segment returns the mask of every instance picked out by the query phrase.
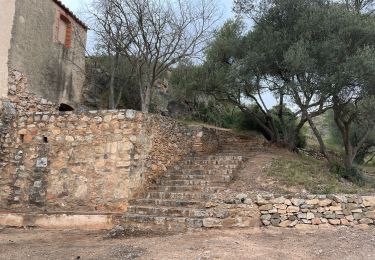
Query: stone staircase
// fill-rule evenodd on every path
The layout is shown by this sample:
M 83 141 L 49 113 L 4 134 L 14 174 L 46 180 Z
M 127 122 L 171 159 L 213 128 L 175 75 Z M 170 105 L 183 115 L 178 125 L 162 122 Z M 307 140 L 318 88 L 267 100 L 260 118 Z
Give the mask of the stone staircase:
M 228 209 L 215 210 L 206 205 L 214 199 L 216 194 L 224 191 L 232 180 L 234 175 L 251 153 L 259 144 L 254 140 L 243 137 L 232 137 L 223 142 L 220 149 L 217 153 L 210 155 L 191 156 L 187 157 L 177 166 L 170 170 L 149 189 L 146 196 L 131 201 L 127 212 L 122 219 L 122 224 L 128 227 L 142 230 L 175 231 L 179 232 L 194 228 L 213 227 L 212 222 L 222 225 L 230 214 Z

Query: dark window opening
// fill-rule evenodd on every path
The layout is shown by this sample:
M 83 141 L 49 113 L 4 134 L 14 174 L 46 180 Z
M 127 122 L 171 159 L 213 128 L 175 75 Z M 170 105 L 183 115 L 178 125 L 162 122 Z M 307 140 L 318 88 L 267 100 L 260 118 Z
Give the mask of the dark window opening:
M 24 135 L 22 134 L 21 133 L 20 138 L 21 143 L 24 143 Z
M 47 137 L 43 137 L 43 141 L 44 143 L 48 143 L 48 138 Z
M 59 107 L 59 111 L 64 112 L 70 111 L 74 111 L 74 108 L 66 104 L 62 103 L 61 103 Z

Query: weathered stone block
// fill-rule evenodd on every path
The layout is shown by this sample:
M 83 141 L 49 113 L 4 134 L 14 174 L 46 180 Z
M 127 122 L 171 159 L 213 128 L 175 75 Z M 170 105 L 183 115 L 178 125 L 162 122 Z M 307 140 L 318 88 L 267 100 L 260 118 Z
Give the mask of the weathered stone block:
M 286 210 L 287 209 L 287 205 L 283 204 L 277 204 L 275 205 L 276 209 Z
M 329 211 L 334 211 L 332 212 L 337 211 L 341 211 L 343 209 L 341 205 L 342 204 L 337 204 L 337 205 L 329 207 Z
M 346 219 L 351 222 L 355 221 L 354 220 L 354 217 L 351 215 L 347 215 L 349 216 L 345 216 L 345 220 Z
M 306 200 L 300 199 L 291 199 L 291 201 L 294 206 L 298 206 L 302 205 L 305 201 Z
M 313 226 L 314 225 L 320 225 L 322 223 L 320 219 L 321 218 L 314 218 L 311 220 Z
M 320 208 L 321 207 L 325 207 L 331 205 L 332 201 L 328 199 L 323 199 L 325 200 L 320 200 L 319 203 Z
M 36 165 L 37 168 L 46 168 L 48 165 L 48 159 L 45 157 L 40 157 L 42 158 L 37 158 Z
M 271 203 L 276 204 L 284 204 L 286 199 L 283 197 L 279 197 L 274 199 L 271 201 Z
M 262 223 L 266 226 L 270 226 L 271 224 L 272 223 L 268 220 L 262 220 Z
M 312 224 L 311 220 L 303 219 L 302 218 L 302 223 L 307 224 Z
M 362 202 L 365 207 L 368 207 L 375 206 L 375 197 L 373 196 L 366 196 L 362 197 L 363 200 L 363 202 Z
M 364 219 L 360 219 L 359 222 L 361 224 L 373 224 L 373 220 L 369 218 L 362 218 Z
M 366 218 L 375 219 L 375 211 L 370 211 L 368 212 L 365 213 Z
M 290 206 L 292 205 L 292 202 L 288 199 L 286 199 L 284 203 L 285 205 Z
M 300 208 L 295 206 L 290 206 L 287 208 L 287 212 L 290 213 L 296 213 L 300 211 Z
M 267 205 L 263 205 L 259 207 L 259 210 L 264 211 L 268 211 L 273 209 L 273 205 L 271 204 L 265 204 Z
M 277 225 L 278 227 L 281 222 L 281 220 L 279 219 L 271 219 L 271 223 L 272 225 L 277 227 Z
M 347 203 L 347 199 L 345 195 L 332 195 L 330 198 L 336 202 L 339 203 Z
M 265 214 L 267 215 L 262 215 L 261 218 L 261 220 L 265 220 L 270 221 L 272 216 L 269 214 Z
M 328 219 L 335 219 L 336 218 L 336 214 L 332 212 L 328 212 L 330 211 L 324 213 L 324 217 Z
M 206 218 L 204 219 L 203 220 L 203 226 L 208 228 L 221 227 L 222 225 L 222 223 L 220 219 L 212 218 Z
M 134 119 L 136 116 L 136 111 L 132 110 L 127 110 L 126 113 L 126 118 L 130 119 Z
M 359 220 L 363 218 L 364 216 L 364 214 L 362 213 L 355 213 L 353 214 L 354 220 Z
M 289 220 L 284 220 L 286 221 L 282 221 L 279 225 L 279 227 L 281 227 L 285 228 L 290 226 L 292 222 Z
M 305 201 L 305 204 L 310 205 L 317 205 L 321 202 L 317 199 L 311 199 L 313 200 L 309 200 Z
M 306 214 L 306 219 L 310 220 L 314 218 L 315 217 L 314 214 L 309 212 L 309 213 Z
M 340 225 L 341 223 L 341 221 L 337 219 L 328 219 L 329 224 L 334 225 Z
M 341 219 L 340 222 L 341 220 L 341 225 L 349 226 L 350 224 L 350 222 L 346 219 Z

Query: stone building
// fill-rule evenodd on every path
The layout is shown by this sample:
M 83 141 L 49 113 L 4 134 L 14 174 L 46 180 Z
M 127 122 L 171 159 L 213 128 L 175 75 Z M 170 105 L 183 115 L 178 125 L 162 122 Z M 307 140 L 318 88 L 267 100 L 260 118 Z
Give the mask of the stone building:
M 7 97 L 8 93 L 10 72 L 17 72 L 27 79 L 27 91 L 56 104 L 64 104 L 75 109 L 80 102 L 82 90 L 85 78 L 85 50 L 87 26 L 82 22 L 65 6 L 58 0 L 2 0 L 0 16 L 0 97 Z

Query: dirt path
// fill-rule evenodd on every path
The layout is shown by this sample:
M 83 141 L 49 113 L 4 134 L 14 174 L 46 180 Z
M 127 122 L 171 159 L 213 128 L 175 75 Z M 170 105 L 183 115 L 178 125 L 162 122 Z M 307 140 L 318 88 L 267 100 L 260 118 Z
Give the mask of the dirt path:
M 244 164 L 239 172 L 235 176 L 234 180 L 229 187 L 232 191 L 239 192 L 250 194 L 250 193 L 255 195 L 265 193 L 270 193 L 279 194 L 284 193 L 288 190 L 286 187 L 282 187 L 274 178 L 268 176 L 268 172 L 271 166 L 273 160 L 277 160 L 285 156 L 292 156 L 289 152 L 284 149 L 277 148 L 273 147 L 267 147 L 265 146 L 253 151 L 247 155 L 249 158 Z
M 347 228 L 332 229 L 308 231 L 279 229 L 251 229 L 219 231 L 215 230 L 182 234 L 171 236 L 138 237 L 118 239 L 104 239 L 105 233 L 99 233 L 71 231 L 52 231 L 7 229 L 0 232 L 0 259 L 145 259 L 231 259 L 362 259 L 375 259 L 375 229 L 362 230 Z

